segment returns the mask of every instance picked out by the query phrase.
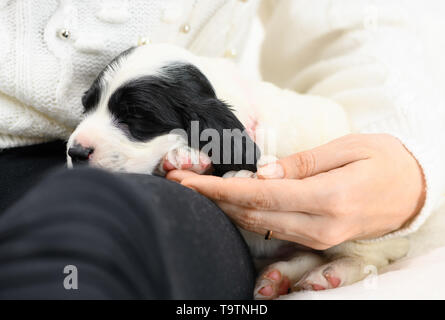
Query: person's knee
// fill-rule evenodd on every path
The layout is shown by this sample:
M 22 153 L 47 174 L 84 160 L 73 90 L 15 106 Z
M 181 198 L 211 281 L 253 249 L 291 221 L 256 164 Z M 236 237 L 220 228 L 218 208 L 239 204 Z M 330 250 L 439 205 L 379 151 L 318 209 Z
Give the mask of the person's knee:
M 113 275 L 118 286 L 126 286 L 120 291 L 137 292 L 139 297 L 183 297 L 230 296 L 234 291 L 217 289 L 225 284 L 224 277 L 213 278 L 212 274 L 226 274 L 227 270 L 240 270 L 240 277 L 235 282 L 243 280 L 248 292 L 252 272 L 246 247 L 239 234 L 224 214 L 210 201 L 199 194 L 180 185 L 162 178 L 144 175 L 116 174 L 89 168 L 71 170 L 60 170 L 52 173 L 21 201 L 20 206 L 8 212 L 11 219 L 0 219 L 0 231 L 12 232 L 22 229 L 20 245 L 34 247 L 37 231 L 45 249 L 64 253 L 66 263 L 74 260 L 81 266 L 79 259 L 88 263 L 81 270 L 93 268 Z M 221 247 L 231 248 L 230 258 L 223 263 L 219 260 Z M 183 277 L 181 271 L 190 274 L 201 274 L 200 288 L 196 288 L 195 277 Z M 92 274 L 89 281 L 95 283 L 96 274 Z M 239 269 L 240 259 L 247 268 Z M 205 285 L 213 280 L 216 284 L 212 287 Z M 125 277 L 116 276 L 116 271 Z
M 113 174 L 103 170 L 87 167 L 79 167 L 81 168 L 69 169 L 64 168 L 55 170 L 49 173 L 47 177 L 43 179 L 41 183 L 37 188 L 46 188 L 55 189 L 66 192 L 68 194 L 73 193 L 79 190 L 83 190 L 87 191 L 91 194 L 114 188 L 119 185 L 118 180 Z
M 7 216 L 13 211 L 15 216 L 20 212 L 28 212 L 28 219 L 36 218 L 40 219 L 52 217 L 60 219 L 74 217 L 80 220 L 99 215 L 107 216 L 124 214 L 138 199 L 134 199 L 134 192 L 120 178 L 113 174 L 105 171 L 85 167 L 72 170 L 62 169 L 58 169 L 50 173 L 14 206 L 4 214 Z
M 85 168 L 73 170 L 59 170 L 52 173 L 0 219 L 0 234 L 9 234 L 10 238 L 2 250 L 8 250 L 11 261 L 18 261 L 22 255 L 33 257 L 38 255 L 40 263 L 52 270 L 47 280 L 55 284 L 64 265 L 76 265 L 83 276 L 78 287 L 100 288 L 109 297 L 120 298 L 124 297 L 137 298 L 155 297 L 164 298 L 169 297 L 168 286 L 163 287 L 161 283 L 168 283 L 162 270 L 165 269 L 157 240 L 154 227 L 144 213 L 143 203 L 128 184 L 116 175 L 99 170 Z M 61 284 L 53 294 L 65 292 Z M 22 259 L 23 263 L 28 263 L 30 259 Z M 155 293 L 153 288 L 160 288 Z
M 66 201 L 67 203 L 74 202 L 85 204 L 99 203 L 105 205 L 107 199 L 113 202 L 122 201 L 131 204 L 130 198 L 135 194 L 135 186 L 129 185 L 125 178 L 126 174 L 116 174 L 104 170 L 88 167 L 81 167 L 73 169 L 59 169 L 52 172 L 33 190 L 37 192 L 44 190 L 45 195 L 60 200 Z M 153 178 L 147 175 L 143 178 L 150 181 Z
M 138 226 L 156 226 L 160 229 L 178 209 L 190 215 L 194 215 L 197 207 L 210 207 L 215 211 L 219 211 L 214 204 L 202 196 L 178 184 L 156 176 L 114 173 L 86 167 L 72 170 L 57 170 L 49 175 L 24 201 L 30 207 L 45 206 L 45 213 L 40 209 L 41 214 L 64 216 L 70 217 L 74 216 L 87 222 L 91 219 L 96 218 L 102 220 L 103 224 L 114 223 L 129 226 L 129 230 Z
M 69 197 L 76 198 L 80 194 L 88 194 L 87 201 L 93 201 L 98 200 L 105 195 L 112 195 L 115 200 L 121 199 L 129 204 L 136 199 L 133 198 L 139 198 L 137 202 L 141 200 L 146 206 L 164 201 L 170 202 L 175 202 L 179 197 L 184 198 L 197 196 L 202 198 L 201 201 L 206 201 L 203 197 L 178 184 L 157 176 L 147 175 L 120 173 L 111 173 L 103 170 L 87 167 L 83 167 L 70 170 L 57 170 L 49 174 L 47 178 L 43 180 L 39 188 L 50 190 L 50 194 L 58 194 L 62 193 L 64 197 Z

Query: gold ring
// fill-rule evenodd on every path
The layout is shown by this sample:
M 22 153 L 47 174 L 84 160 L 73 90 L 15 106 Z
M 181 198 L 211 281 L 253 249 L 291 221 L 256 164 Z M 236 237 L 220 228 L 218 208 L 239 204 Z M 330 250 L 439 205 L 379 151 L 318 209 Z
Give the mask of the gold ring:
M 273 231 L 272 230 L 268 230 L 265 237 L 265 240 L 270 240 L 272 239 L 272 235 Z

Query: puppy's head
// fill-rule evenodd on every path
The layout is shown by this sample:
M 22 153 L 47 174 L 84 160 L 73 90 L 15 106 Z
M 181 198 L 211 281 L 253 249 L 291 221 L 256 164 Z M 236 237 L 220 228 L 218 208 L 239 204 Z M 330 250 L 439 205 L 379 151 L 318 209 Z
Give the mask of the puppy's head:
M 68 166 L 86 164 L 111 170 L 147 174 L 158 172 L 159 165 L 164 157 L 169 151 L 187 146 L 205 153 L 212 161 L 214 174 L 221 175 L 229 171 L 247 170 L 256 171 L 256 164 L 260 151 L 245 132 L 244 128 L 226 103 L 218 99 L 210 82 L 194 63 L 197 58 L 183 49 L 167 45 L 157 45 L 129 49 L 112 61 L 99 75 L 82 99 L 85 110 L 85 118 L 68 140 Z

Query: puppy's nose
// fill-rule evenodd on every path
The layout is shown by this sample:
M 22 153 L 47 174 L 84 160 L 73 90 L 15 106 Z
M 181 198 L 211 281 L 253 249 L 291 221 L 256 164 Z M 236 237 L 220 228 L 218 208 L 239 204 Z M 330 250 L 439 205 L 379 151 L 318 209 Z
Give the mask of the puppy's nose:
M 80 164 L 84 163 L 88 161 L 90 156 L 94 151 L 94 148 L 89 148 L 81 146 L 83 145 L 78 144 L 74 144 L 73 146 L 69 148 L 68 153 L 72 160 L 73 164 Z

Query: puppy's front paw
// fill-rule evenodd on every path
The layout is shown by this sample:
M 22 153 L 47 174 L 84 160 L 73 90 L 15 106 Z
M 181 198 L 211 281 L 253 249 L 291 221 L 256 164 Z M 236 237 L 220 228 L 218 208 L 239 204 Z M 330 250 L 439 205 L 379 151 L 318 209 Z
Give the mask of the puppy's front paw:
M 257 178 L 257 174 L 253 172 L 246 170 L 242 170 L 238 171 L 230 171 L 224 174 L 222 178 L 251 178 L 255 179 Z M 258 160 L 257 165 L 258 168 L 273 163 L 275 163 L 278 159 L 277 157 L 269 155 L 264 155 Z
M 259 168 L 276 162 L 279 160 L 276 156 L 270 155 L 262 155 L 260 159 L 258 160 L 257 164 L 257 168 Z
M 253 172 L 246 170 L 242 170 L 240 171 L 230 171 L 224 174 L 223 177 L 224 178 L 256 178 L 256 174 Z
M 198 174 L 205 174 L 210 172 L 212 168 L 211 160 L 208 156 L 201 152 L 188 147 L 182 147 L 169 151 L 163 159 L 160 164 L 158 170 L 165 175 L 168 172 L 174 170 L 186 170 L 194 172 Z

